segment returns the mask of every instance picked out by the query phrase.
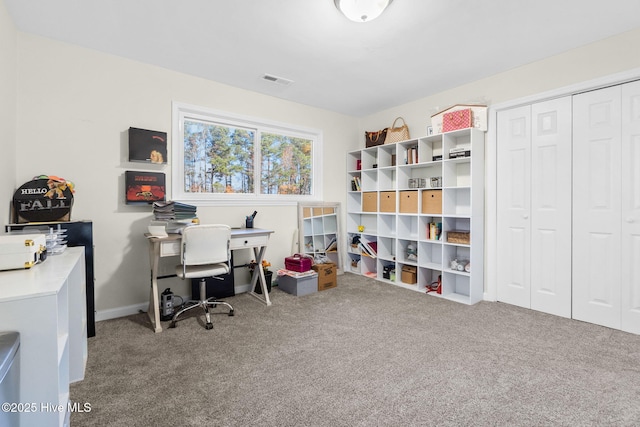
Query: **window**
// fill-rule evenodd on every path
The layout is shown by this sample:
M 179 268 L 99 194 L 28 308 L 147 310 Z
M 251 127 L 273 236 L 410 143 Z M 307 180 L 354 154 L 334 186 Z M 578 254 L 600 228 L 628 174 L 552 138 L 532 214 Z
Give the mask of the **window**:
M 318 171 L 321 171 L 321 132 L 264 120 L 244 117 L 208 110 L 203 108 L 174 103 L 172 178 L 172 199 L 205 204 L 209 201 L 218 205 L 227 201 L 237 204 L 244 201 L 248 204 L 257 202 L 281 204 L 309 200 L 319 200 L 321 195 L 321 184 Z

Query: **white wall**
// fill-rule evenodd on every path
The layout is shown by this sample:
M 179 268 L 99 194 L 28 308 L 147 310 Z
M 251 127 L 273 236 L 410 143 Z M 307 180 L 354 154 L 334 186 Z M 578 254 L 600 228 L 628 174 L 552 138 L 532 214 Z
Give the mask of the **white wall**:
M 411 136 L 415 138 L 425 135 L 432 115 L 454 104 L 461 103 L 482 103 L 490 107 L 509 102 L 523 101 L 536 96 L 555 92 L 560 93 L 566 88 L 583 87 L 584 91 L 594 80 L 612 83 L 616 79 L 640 75 L 640 32 L 640 28 L 610 38 L 505 72 L 384 111 L 368 116 L 360 120 L 359 136 L 366 130 L 374 130 L 390 126 L 395 117 L 403 116 L 410 128 Z M 485 211 L 485 299 L 495 300 L 496 237 L 496 160 L 495 139 L 490 126 L 485 149 L 486 192 Z M 363 145 L 364 137 L 360 137 Z
M 174 101 L 323 130 L 325 169 L 321 173 L 325 201 L 345 202 L 345 151 L 356 147 L 356 122 L 354 118 L 285 101 L 105 54 L 31 35 L 18 33 L 18 113 L 17 182 L 22 183 L 39 174 L 58 175 L 74 182 L 76 190 L 72 219 L 93 219 L 96 262 L 96 307 L 99 319 L 125 313 L 148 301 L 149 280 L 147 243 L 143 235 L 152 216 L 150 206 L 125 206 L 123 174 L 125 170 L 164 170 L 170 182 L 170 167 L 135 164 L 127 161 L 127 131 L 130 126 L 163 131 L 171 135 L 171 108 Z M 284 265 L 284 257 L 291 254 L 291 242 L 297 223 L 297 207 L 257 206 L 256 226 L 275 230 L 265 257 L 277 267 Z M 219 222 L 239 226 L 252 207 L 199 207 L 198 214 L 203 223 Z M 190 294 L 190 287 L 178 279 L 167 279 L 160 282 L 161 290 L 168 286 L 181 295 Z M 175 259 L 164 270 L 172 271 Z M 242 271 L 240 279 L 249 273 Z
M 482 103 L 490 106 L 499 103 L 543 92 L 635 68 L 640 66 L 640 57 L 637 53 L 640 48 L 640 28 L 539 61 L 430 96 L 371 115 L 360 120 L 359 134 L 367 130 L 375 130 L 389 126 L 397 116 L 402 116 L 409 126 L 411 134 L 414 138 L 426 135 L 426 128 L 430 123 L 430 116 L 456 103 Z
M 345 152 L 364 146 L 362 132 L 389 126 L 396 116 L 403 116 L 409 124 L 413 138 L 424 135 L 432 114 L 454 103 L 483 102 L 490 105 L 640 66 L 640 29 L 494 76 L 359 119 L 284 101 L 85 49 L 6 29 L 7 13 L 0 8 L 1 37 L 0 56 L 4 65 L 0 66 L 0 90 L 15 98 L 14 83 L 17 75 L 17 129 L 9 124 L 1 130 L 2 145 L 10 154 L 14 148 L 8 142 L 17 134 L 15 174 L 11 160 L 0 159 L 0 176 L 13 184 L 20 184 L 39 174 L 55 174 L 74 181 L 77 187 L 73 218 L 94 220 L 96 255 L 96 306 L 99 318 L 122 314 L 146 302 L 148 297 L 148 264 L 146 243 L 141 237 L 151 216 L 150 208 L 126 206 L 123 202 L 123 172 L 128 169 L 155 170 L 150 167 L 141 168 L 127 162 L 127 128 L 133 126 L 171 132 L 171 101 L 176 101 L 323 130 L 325 143 L 323 181 L 325 201 L 345 202 Z M 259 207 L 258 226 L 277 230 L 266 256 L 277 266 L 282 265 L 284 256 L 289 254 L 296 221 L 296 207 L 265 207 Z M 247 208 L 199 208 L 199 215 L 204 222 L 225 222 L 236 226 L 247 213 Z M 1 120 L 16 116 L 14 102 L 0 100 Z M 185 286 L 174 278 L 160 284 L 182 294 L 188 293 Z M 10 200 L 12 192 L 0 185 L 0 200 Z M 17 37 L 17 50 L 4 40 Z M 170 177 L 170 168 L 154 167 L 165 172 Z M 17 56 L 17 69 L 9 65 Z
M 7 12 L 4 2 L 0 2 L 0 149 L 1 153 L 0 158 L 0 206 L 0 226 L 10 222 L 10 205 L 16 185 L 15 167 L 16 159 L 15 149 L 16 145 L 16 105 L 17 99 L 16 78 L 17 32 L 12 21 Z

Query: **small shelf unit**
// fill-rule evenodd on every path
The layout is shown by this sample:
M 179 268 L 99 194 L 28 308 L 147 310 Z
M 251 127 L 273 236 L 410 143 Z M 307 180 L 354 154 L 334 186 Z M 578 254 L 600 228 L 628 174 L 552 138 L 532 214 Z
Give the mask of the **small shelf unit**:
M 324 203 L 326 204 L 310 205 L 302 204 L 299 206 L 302 232 L 301 238 L 302 252 L 314 258 L 321 257 L 325 258 L 336 265 L 339 270 L 341 267 L 341 254 L 339 246 L 339 224 L 338 220 L 339 210 L 339 204 L 335 203 Z
M 474 304 L 483 299 L 484 197 L 484 156 L 485 132 L 470 128 L 384 145 L 352 151 L 347 154 L 347 175 L 348 179 L 346 228 L 347 244 L 345 271 L 368 276 L 384 282 L 466 304 Z M 429 286 L 440 281 L 440 292 L 430 290 Z M 375 253 L 371 256 L 371 246 Z

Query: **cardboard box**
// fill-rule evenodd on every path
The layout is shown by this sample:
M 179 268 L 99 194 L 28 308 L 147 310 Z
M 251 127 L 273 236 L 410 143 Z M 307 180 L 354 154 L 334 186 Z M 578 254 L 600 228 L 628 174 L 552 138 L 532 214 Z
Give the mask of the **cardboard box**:
M 406 284 L 416 284 L 417 282 L 417 267 L 408 265 L 404 265 L 402 268 L 401 277 L 401 281 Z
M 362 192 L 362 212 L 377 212 L 377 192 Z
M 442 190 L 422 190 L 422 214 L 442 214 Z
M 333 288 L 337 286 L 337 268 L 336 264 L 332 263 L 326 263 L 324 264 L 316 264 L 312 266 L 312 269 L 318 273 L 318 291 L 322 291 L 328 289 Z
M 278 288 L 288 293 L 298 296 L 307 295 L 318 291 L 318 275 L 316 274 L 300 277 L 293 277 L 286 275 L 278 276 Z
M 418 191 L 401 191 L 400 194 L 399 209 L 400 213 L 418 213 Z
M 396 191 L 386 191 L 380 193 L 380 212 L 396 212 Z

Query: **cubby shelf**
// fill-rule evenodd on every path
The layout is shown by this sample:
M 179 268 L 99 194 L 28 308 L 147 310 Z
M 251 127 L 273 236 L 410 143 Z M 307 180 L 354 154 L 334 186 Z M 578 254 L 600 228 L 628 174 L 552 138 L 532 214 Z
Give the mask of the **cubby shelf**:
M 336 265 L 339 271 L 341 268 L 341 256 L 338 241 L 338 237 L 340 233 L 339 228 L 338 217 L 339 213 L 337 204 L 326 203 L 321 205 L 308 205 L 302 204 L 299 206 L 302 232 L 300 244 L 303 246 L 301 252 L 318 260 L 318 257 L 325 258 Z M 361 193 L 355 191 L 351 191 L 346 204 L 352 208 L 358 210 L 360 204 L 358 200 Z
M 426 293 L 429 285 L 440 280 L 442 293 L 432 292 L 428 294 L 467 304 L 474 304 L 483 298 L 483 256 L 484 236 L 483 223 L 484 201 L 484 155 L 485 133 L 476 129 L 465 129 L 353 151 L 347 154 L 347 174 L 348 178 L 346 231 L 348 246 L 345 270 L 375 278 L 383 282 Z M 466 157 L 451 158 L 450 152 L 462 150 L 469 152 Z M 407 270 L 405 280 L 415 278 L 413 284 L 403 281 L 403 267 Z M 448 239 L 449 233 L 459 233 L 456 240 Z M 377 252 L 375 258 L 367 254 L 372 248 Z M 459 240 L 465 236 L 469 236 L 469 243 Z M 459 265 L 452 264 L 455 259 Z

